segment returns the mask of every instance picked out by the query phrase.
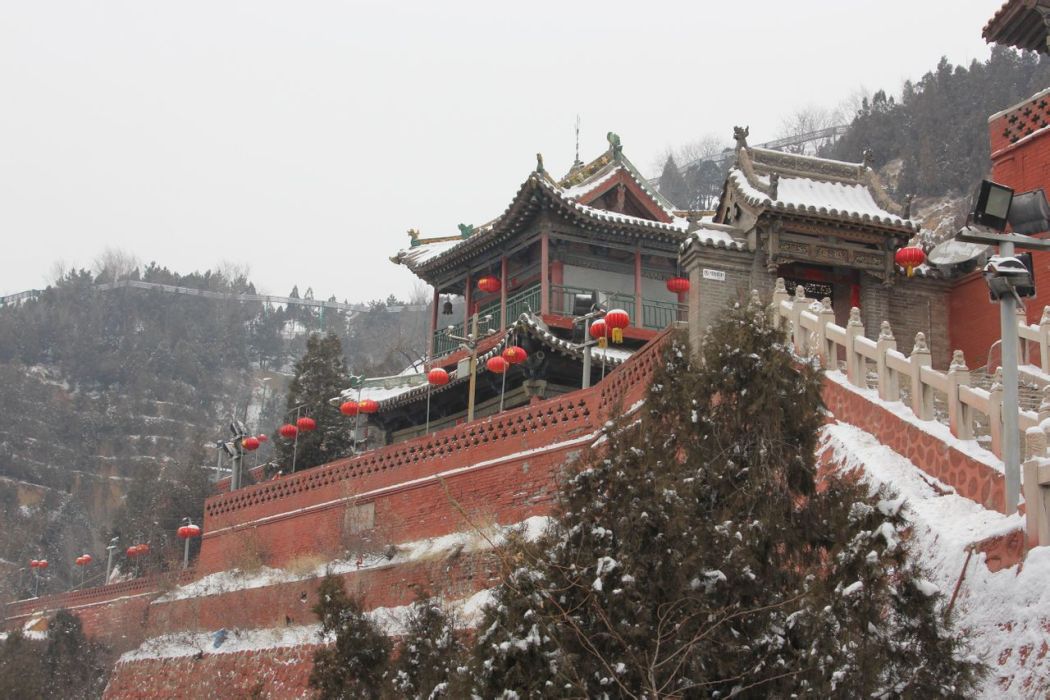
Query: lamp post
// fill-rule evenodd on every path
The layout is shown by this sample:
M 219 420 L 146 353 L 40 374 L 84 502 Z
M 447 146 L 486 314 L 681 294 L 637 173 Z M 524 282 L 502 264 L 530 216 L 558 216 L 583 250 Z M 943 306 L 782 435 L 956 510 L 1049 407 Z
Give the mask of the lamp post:
M 112 568 L 113 554 L 118 546 L 118 537 L 113 537 L 107 547 L 107 558 L 106 575 L 104 585 L 108 583 Z
M 1005 476 L 1005 514 L 1013 514 L 1017 510 L 1020 493 L 1020 451 L 1018 389 L 1018 334 L 1016 312 L 1021 303 L 1019 293 L 1023 288 L 1026 295 L 1034 294 L 1034 280 L 1014 256 L 1016 247 L 1039 250 L 1050 250 L 1050 240 L 1035 239 L 1023 234 L 1044 231 L 1050 226 L 1045 196 L 1039 191 L 1024 193 L 1022 206 L 1014 207 L 1014 190 L 985 179 L 978 189 L 971 218 L 974 225 L 965 227 L 956 237 L 960 241 L 995 245 L 999 247 L 998 255 L 985 267 L 984 276 L 989 285 L 992 301 L 998 301 L 1000 306 L 1001 344 L 1003 383 L 1003 433 L 1002 454 Z M 1012 224 L 1014 233 L 1004 233 L 1007 224 Z
M 450 327 L 447 333 L 447 337 L 460 343 L 461 347 L 470 352 L 469 367 L 469 379 L 468 398 L 467 421 L 471 423 L 474 419 L 477 367 L 477 348 L 481 340 L 478 329 L 479 316 L 476 311 L 471 318 L 471 332 L 466 336 L 458 336 L 452 333 Z M 486 336 L 494 335 L 497 331 L 493 329 L 489 329 Z

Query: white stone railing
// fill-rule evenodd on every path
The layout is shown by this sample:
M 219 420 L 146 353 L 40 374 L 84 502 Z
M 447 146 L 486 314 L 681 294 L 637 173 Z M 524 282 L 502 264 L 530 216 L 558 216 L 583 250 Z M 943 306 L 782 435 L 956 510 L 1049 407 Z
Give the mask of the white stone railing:
M 1039 544 L 1050 544 L 1050 455 L 1047 448 L 1050 429 L 1050 385 L 1044 391 L 1044 398 L 1038 411 L 1020 410 L 1019 415 L 1019 435 L 1004 437 L 1002 423 L 1003 390 L 1000 370 L 996 370 L 992 385 L 988 390 L 971 385 L 971 376 L 962 352 L 956 349 L 947 372 L 934 369 L 924 333 L 917 333 L 911 355 L 898 352 L 889 321 L 882 322 L 877 340 L 867 339 L 858 308 L 852 308 L 846 327 L 837 325 L 829 298 L 820 302 L 805 298 L 802 286 L 797 287 L 793 296 L 787 292 L 782 279 L 778 279 L 773 295 L 774 318 L 778 324 L 785 323 L 796 353 L 801 357 L 817 357 L 825 368 L 838 368 L 844 358 L 847 381 L 856 387 L 868 388 L 869 371 L 875 371 L 878 397 L 885 401 L 901 401 L 901 386 L 907 386 L 911 411 L 921 420 L 935 420 L 934 399 L 939 393 L 947 407 L 948 427 L 954 436 L 966 440 L 975 438 L 975 423 L 982 416 L 989 427 L 991 451 L 1001 459 L 1003 440 L 1013 438 L 1025 447 L 1024 492 L 1029 522 L 1029 533 L 1040 532 Z M 1023 339 L 1038 343 L 1043 371 L 1050 365 L 1050 310 L 1048 306 L 1039 325 L 1029 325 L 1019 316 L 1019 334 Z

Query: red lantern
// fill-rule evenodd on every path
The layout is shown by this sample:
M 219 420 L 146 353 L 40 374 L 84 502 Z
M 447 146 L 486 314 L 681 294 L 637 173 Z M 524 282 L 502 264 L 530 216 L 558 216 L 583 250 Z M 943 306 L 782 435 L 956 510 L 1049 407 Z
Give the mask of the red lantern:
M 278 431 L 281 436 L 287 439 L 291 439 L 295 438 L 298 432 L 298 428 L 294 425 L 289 424 L 285 424 L 280 427 Z
M 510 346 L 505 349 L 502 354 L 502 357 L 511 365 L 519 364 L 527 359 L 527 352 L 519 346 Z
M 913 276 L 914 269 L 924 263 L 926 259 L 925 253 L 920 246 L 909 246 L 898 249 L 895 255 L 895 262 L 900 266 L 904 268 L 908 277 Z
M 358 412 L 358 406 L 357 402 L 353 401 L 344 401 L 340 406 L 340 412 L 347 416 L 355 416 Z
M 81 566 L 85 566 L 91 563 L 93 559 L 90 554 L 83 554 L 75 560 L 76 565 Z
M 491 372 L 500 374 L 506 371 L 509 366 L 508 362 L 501 356 L 497 355 L 488 359 L 486 363 L 486 368 Z
M 491 275 L 487 275 L 478 279 L 477 284 L 479 290 L 488 293 L 493 293 L 499 291 L 501 287 L 501 282 L 499 278 Z
M 623 330 L 631 323 L 627 312 L 621 309 L 614 309 L 607 312 L 604 319 L 608 327 L 612 329 L 611 335 L 614 343 L 619 343 L 623 341 Z
M 245 450 L 249 451 L 253 451 L 259 448 L 260 444 L 261 444 L 258 438 L 250 436 L 242 439 L 242 446 Z
M 194 525 L 185 525 L 178 528 L 177 533 L 178 537 L 185 540 L 186 539 L 198 537 L 201 531 L 199 526 Z
M 379 404 L 375 400 L 369 399 L 363 399 L 359 404 L 359 412 L 366 414 L 371 414 L 376 413 L 379 409 Z
M 675 276 L 667 280 L 666 284 L 668 291 L 677 294 L 688 292 L 690 285 L 689 279 Z
M 429 384 L 433 386 L 442 386 L 447 384 L 450 380 L 448 372 L 442 368 L 434 368 L 429 371 L 427 376 Z
M 315 430 L 317 426 L 316 421 L 309 417 L 299 417 L 296 424 L 300 431 L 307 432 Z
M 269 437 L 265 434 L 261 434 L 257 436 L 257 438 L 260 443 L 264 443 L 268 441 Z
M 589 332 L 592 338 L 597 339 L 608 338 L 608 326 L 604 320 L 599 319 L 592 322 L 589 329 Z
M 48 564 L 47 560 L 39 560 L 37 563 L 37 567 L 43 569 L 44 569 L 48 568 Z
M 39 567 L 40 562 L 37 560 L 31 560 L 29 564 L 29 567 L 34 569 Z

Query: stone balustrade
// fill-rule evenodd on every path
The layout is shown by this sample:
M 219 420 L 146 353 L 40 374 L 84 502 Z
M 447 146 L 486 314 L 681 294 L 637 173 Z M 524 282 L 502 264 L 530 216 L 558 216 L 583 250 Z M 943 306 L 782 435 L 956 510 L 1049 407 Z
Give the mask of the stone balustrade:
M 934 369 L 924 333 L 917 333 L 911 354 L 907 356 L 898 351 L 889 321 L 883 321 L 876 340 L 866 337 L 858 308 L 852 308 L 846 327 L 836 325 L 830 299 L 817 301 L 805 297 L 800 285 L 792 296 L 785 288 L 783 279 L 778 279 L 773 295 L 772 309 L 776 323 L 786 325 L 795 353 L 801 357 L 819 358 L 821 365 L 827 368 L 844 367 L 848 383 L 859 388 L 868 388 L 870 375 L 875 374 L 879 399 L 889 402 L 902 401 L 902 387 L 908 387 L 908 405 L 917 419 L 935 421 L 935 397 L 940 395 L 947 407 L 947 421 L 952 435 L 963 440 L 975 439 L 975 422 L 987 424 L 990 435 L 990 450 L 1001 459 L 1004 439 L 1024 440 L 1026 460 L 1024 467 L 1024 492 L 1030 540 L 1043 545 L 1050 544 L 1050 453 L 1047 448 L 1050 419 L 1050 384 L 1044 390 L 1044 397 L 1038 411 L 1019 410 L 1019 435 L 1004 436 L 1002 423 L 1003 395 L 1001 369 L 997 369 L 990 389 L 973 386 L 963 353 L 956 349 L 947 372 Z M 1038 344 L 1042 371 L 1050 373 L 1050 307 L 1046 307 L 1039 325 L 1028 325 L 1023 315 L 1017 316 L 1020 339 Z

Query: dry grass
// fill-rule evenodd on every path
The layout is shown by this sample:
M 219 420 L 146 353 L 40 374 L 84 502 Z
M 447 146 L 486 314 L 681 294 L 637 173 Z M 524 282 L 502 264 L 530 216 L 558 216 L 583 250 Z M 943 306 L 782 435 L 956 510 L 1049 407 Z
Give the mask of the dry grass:
M 284 568 L 288 572 L 297 576 L 304 576 L 313 572 L 330 560 L 330 557 L 325 557 L 318 553 L 305 553 L 297 556 L 290 560 Z

